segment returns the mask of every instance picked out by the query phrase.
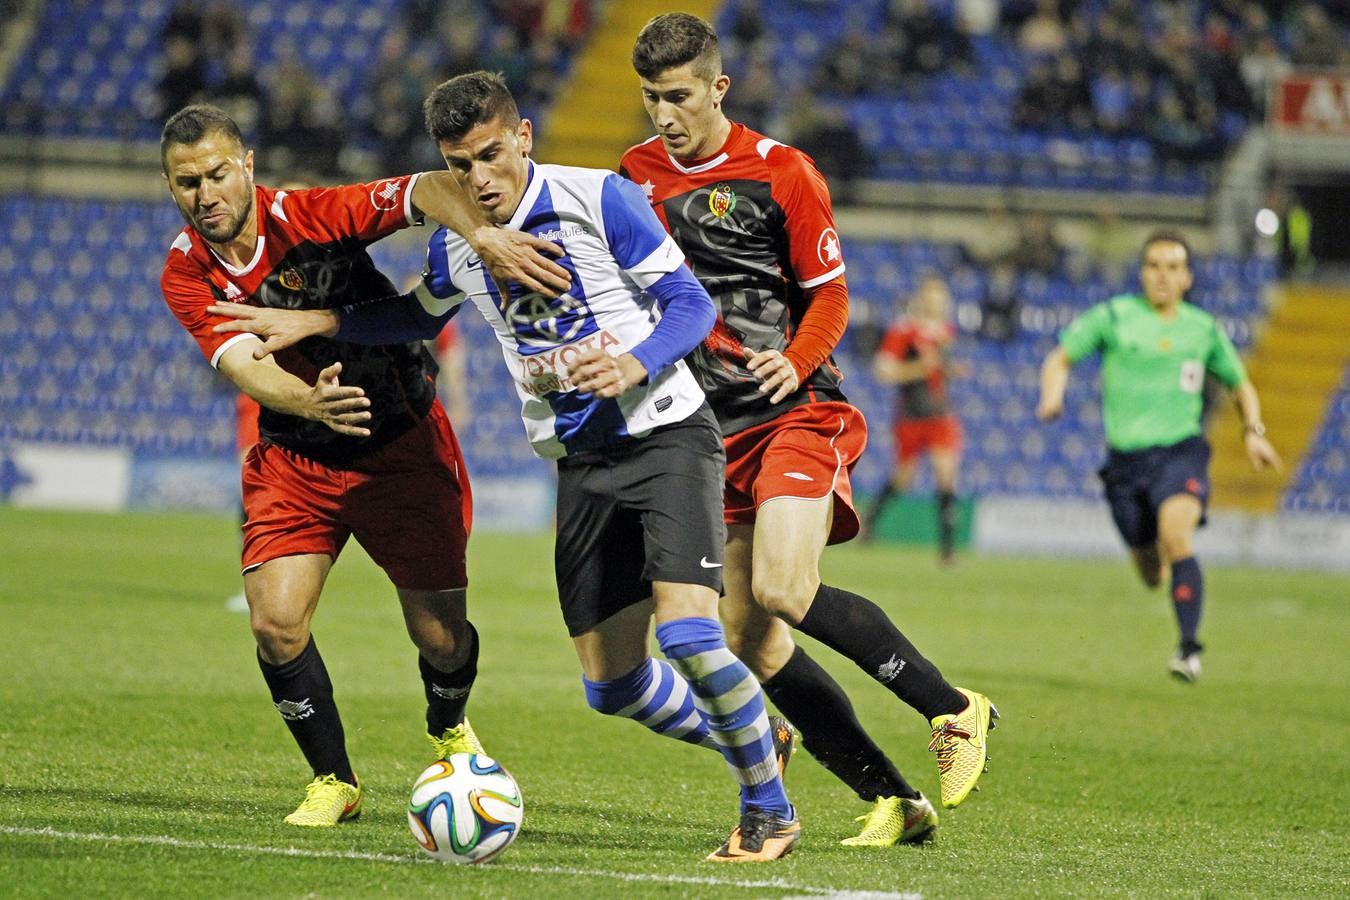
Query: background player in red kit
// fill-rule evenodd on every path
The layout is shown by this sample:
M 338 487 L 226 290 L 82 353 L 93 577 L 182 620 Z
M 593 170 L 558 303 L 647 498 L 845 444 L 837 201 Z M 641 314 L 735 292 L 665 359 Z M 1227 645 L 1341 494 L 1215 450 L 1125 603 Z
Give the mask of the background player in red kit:
M 428 733 L 439 755 L 477 746 L 463 711 L 476 674 L 477 636 L 466 615 L 465 544 L 471 520 L 468 483 L 454 434 L 435 394 L 429 355 L 419 343 L 363 347 L 317 338 L 268 357 L 253 334 L 216 334 L 211 328 L 226 319 L 207 312 L 211 304 L 228 301 L 286 308 L 329 308 L 397 294 L 395 286 L 373 266 L 365 246 L 415 221 L 422 212 L 464 233 L 494 275 L 519 280 L 532 289 L 567 287 L 564 270 L 531 253 L 553 245 L 492 228 L 448 172 L 390 178 L 370 184 L 290 192 L 253 184 L 253 151 L 245 149 L 237 124 L 216 107 L 190 105 L 165 122 L 160 153 L 169 191 L 188 224 L 170 248 L 160 284 L 167 304 L 213 365 L 261 405 L 259 441 L 248 451 L 243 470 L 245 588 L 262 671 L 276 706 L 315 773 L 303 802 L 285 821 L 296 825 L 331 826 L 360 814 L 362 795 L 347 752 L 332 685 L 308 627 L 324 582 L 347 538 L 354 535 L 395 584 L 426 688 Z
M 632 55 L 646 109 L 658 133 L 623 156 L 622 172 L 640 186 L 720 309 L 713 331 L 690 359 L 723 429 L 727 449 L 725 595 L 722 610 L 729 643 L 761 680 L 766 694 L 799 728 L 805 748 L 874 807 L 852 845 L 879 846 L 919 839 L 937 823 L 931 804 L 906 781 L 862 728 L 843 689 L 792 640 L 789 624 L 846 656 L 931 721 L 945 805 L 956 806 L 971 792 L 986 762 L 985 741 L 994 714 L 987 697 L 950 686 L 870 599 L 821 583 L 818 563 L 823 547 L 855 537 L 860 525 L 852 504 L 849 473 L 866 445 L 866 422 L 840 391 L 841 375 L 830 356 L 848 321 L 843 257 L 825 181 L 807 155 L 728 120 L 720 106 L 731 81 L 722 71 L 717 35 L 708 23 L 687 13 L 656 16 L 640 32 Z
M 950 357 L 957 333 L 950 319 L 951 295 L 944 281 L 934 274 L 924 277 L 909 304 L 908 316 L 892 325 L 885 334 L 872 363 L 876 380 L 897 386 L 894 432 L 896 463 L 891 476 L 869 514 L 866 533 L 871 534 L 886 504 L 895 494 L 909 491 L 923 455 L 931 459 L 936 487 L 941 559 L 949 562 L 954 556 L 956 515 L 955 492 L 962 440 L 961 425 L 951 406 L 947 391 L 947 377 L 964 374 L 964 366 Z

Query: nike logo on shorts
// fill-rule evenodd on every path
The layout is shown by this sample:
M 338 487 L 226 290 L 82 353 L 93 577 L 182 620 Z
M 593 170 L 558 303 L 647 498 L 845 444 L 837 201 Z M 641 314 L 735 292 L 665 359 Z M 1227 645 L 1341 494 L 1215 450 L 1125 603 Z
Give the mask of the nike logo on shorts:
M 812 481 L 813 479 L 809 476 L 799 472 L 786 472 L 782 474 L 786 477 L 802 481 Z
M 700 566 L 704 568 L 714 568 L 721 567 L 722 563 L 717 563 L 709 562 L 706 556 L 705 556 L 700 559 Z

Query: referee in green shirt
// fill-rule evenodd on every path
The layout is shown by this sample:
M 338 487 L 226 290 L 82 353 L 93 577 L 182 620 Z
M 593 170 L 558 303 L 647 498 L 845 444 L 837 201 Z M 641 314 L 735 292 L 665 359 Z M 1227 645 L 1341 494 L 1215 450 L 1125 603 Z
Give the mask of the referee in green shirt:
M 1202 394 L 1207 370 L 1233 391 L 1244 426 L 1245 449 L 1254 468 L 1280 467 L 1279 456 L 1266 438 L 1257 395 L 1230 340 L 1211 315 L 1183 301 L 1193 281 L 1189 248 L 1181 234 L 1157 231 L 1143 245 L 1140 271 L 1143 295 L 1118 295 L 1087 310 L 1062 332 L 1059 344 L 1044 360 L 1037 417 L 1048 422 L 1061 415 L 1070 366 L 1094 351 L 1102 354 L 1103 414 L 1109 453 L 1101 475 L 1114 520 L 1146 585 L 1153 588 L 1161 584 L 1163 563 L 1170 564 L 1171 594 L 1180 632 L 1179 652 L 1169 661 L 1169 671 L 1184 681 L 1195 681 L 1200 673 L 1198 630 L 1203 600 L 1203 578 L 1192 548 L 1193 533 L 1205 520 L 1210 450 L 1201 430 Z

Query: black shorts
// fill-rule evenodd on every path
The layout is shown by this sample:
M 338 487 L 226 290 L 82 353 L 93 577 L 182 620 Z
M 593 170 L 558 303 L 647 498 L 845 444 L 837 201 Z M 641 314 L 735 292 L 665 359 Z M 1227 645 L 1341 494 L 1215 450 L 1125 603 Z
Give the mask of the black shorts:
M 623 609 L 650 597 L 652 581 L 700 584 L 721 592 L 725 535 L 722 512 L 725 457 L 721 432 L 707 404 L 683 421 L 659 429 L 612 449 L 585 452 L 559 460 L 555 572 L 564 620 L 572 637 L 583 634 Z
M 1200 524 L 1205 524 L 1205 511 L 1210 490 L 1208 475 L 1210 448 L 1203 436 L 1193 436 L 1175 444 L 1126 452 L 1111 450 L 1106 463 L 1099 471 L 1115 525 L 1128 547 L 1138 548 L 1153 544 L 1158 538 L 1157 520 L 1159 509 L 1168 498 L 1178 495 L 1194 496 L 1201 502 L 1202 514 Z

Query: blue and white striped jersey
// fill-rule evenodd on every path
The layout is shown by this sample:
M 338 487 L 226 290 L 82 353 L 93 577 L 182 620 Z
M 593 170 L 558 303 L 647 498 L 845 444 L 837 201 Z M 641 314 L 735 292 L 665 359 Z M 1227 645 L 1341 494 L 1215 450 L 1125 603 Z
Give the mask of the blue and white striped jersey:
M 572 287 L 556 299 L 526 291 L 514 282 L 505 298 L 463 238 L 443 227 L 430 240 L 426 273 L 415 295 L 428 315 L 443 316 L 467 299 L 472 301 L 495 331 L 518 394 L 527 435 L 537 455 L 546 459 L 609 446 L 688 417 L 704 403 L 704 394 L 683 360 L 654 359 L 635 348 L 651 335 L 662 316 L 662 305 L 647 289 L 671 273 L 686 274 L 683 254 L 666 232 L 639 188 L 611 171 L 530 163 L 529 179 L 516 213 L 506 226 L 558 243 L 566 253 L 558 262 L 571 273 Z M 648 368 L 649 380 L 613 400 L 577 392 L 567 377 L 568 365 L 583 351 L 597 347 L 614 356 L 631 351 Z M 706 336 L 706 326 L 700 334 L 682 335 L 680 357 Z

